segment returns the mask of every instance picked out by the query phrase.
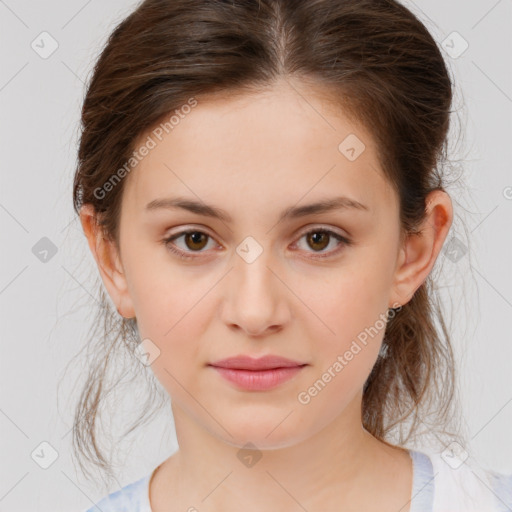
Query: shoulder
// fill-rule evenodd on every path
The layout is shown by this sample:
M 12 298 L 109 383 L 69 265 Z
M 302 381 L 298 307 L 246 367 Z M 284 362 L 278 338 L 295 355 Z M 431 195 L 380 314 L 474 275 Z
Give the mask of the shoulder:
M 92 507 L 84 512 L 151 512 L 149 504 L 149 497 L 148 492 L 150 475 L 146 475 L 140 479 L 129 484 L 103 498 Z
M 503 512 L 512 510 L 512 474 L 504 474 L 482 468 L 477 462 L 467 458 L 464 462 L 455 457 L 449 457 L 447 452 L 429 454 L 433 470 L 435 486 L 433 512 Z

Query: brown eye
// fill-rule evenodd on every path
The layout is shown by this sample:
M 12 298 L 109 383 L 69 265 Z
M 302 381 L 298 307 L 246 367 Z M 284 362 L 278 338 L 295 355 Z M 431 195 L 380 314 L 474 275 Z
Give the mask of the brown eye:
M 330 237 L 327 232 L 323 231 L 313 231 L 307 234 L 307 241 L 311 248 L 315 248 L 317 250 L 322 250 L 326 248 L 329 243 Z
M 194 231 L 192 232 L 188 232 L 184 234 L 184 239 L 186 247 L 192 250 L 199 250 L 203 249 L 206 244 L 208 237 L 206 234 L 198 231 Z
M 166 246 L 168 250 L 176 255 L 180 258 L 185 260 L 199 257 L 203 253 L 207 253 L 205 249 L 209 240 L 213 240 L 211 236 L 201 231 L 195 230 L 181 231 L 161 241 Z M 305 249 L 306 252 L 313 252 L 313 258 L 322 258 L 331 257 L 337 254 L 346 246 L 350 246 L 352 243 L 348 238 L 344 237 L 329 229 L 314 229 L 303 234 L 299 240 L 306 239 L 307 246 L 314 251 Z M 334 241 L 335 249 L 328 251 L 324 250 Z M 181 247 L 173 241 L 183 238 L 184 243 Z M 297 241 L 294 245 L 300 245 Z
M 190 230 L 181 232 L 164 239 L 162 242 L 167 248 L 170 251 L 178 256 L 182 259 L 191 259 L 196 257 L 193 253 L 195 252 L 200 254 L 207 251 L 202 251 L 211 237 L 206 233 L 195 230 Z M 180 246 L 173 241 L 183 238 L 184 246 Z
M 306 249 L 303 249 L 307 252 L 313 253 L 313 258 L 325 258 L 335 256 L 346 246 L 349 246 L 353 243 L 349 239 L 331 230 L 317 228 L 304 233 L 294 245 L 302 245 L 299 243 L 302 239 L 306 239 Z M 332 242 L 334 242 L 334 250 L 325 250 Z M 314 251 L 308 250 L 308 248 L 313 250 Z

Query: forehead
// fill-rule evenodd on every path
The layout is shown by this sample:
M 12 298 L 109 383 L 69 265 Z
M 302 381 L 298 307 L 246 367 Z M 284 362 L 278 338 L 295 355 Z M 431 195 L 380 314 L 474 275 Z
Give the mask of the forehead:
M 227 203 L 242 208 L 246 199 L 252 199 L 253 207 L 269 209 L 273 204 L 294 204 L 304 197 L 311 200 L 338 192 L 353 197 L 370 205 L 388 200 L 392 192 L 380 169 L 375 142 L 366 129 L 347 115 L 332 101 L 327 101 L 325 92 L 296 84 L 282 83 L 259 93 L 197 98 L 197 104 L 180 117 L 168 134 L 160 124 L 159 137 L 155 136 L 155 126 L 139 138 L 141 144 L 151 138 L 155 145 L 129 174 L 124 195 L 127 201 L 138 209 L 143 209 L 149 201 L 166 196 L 184 195 L 216 204 Z

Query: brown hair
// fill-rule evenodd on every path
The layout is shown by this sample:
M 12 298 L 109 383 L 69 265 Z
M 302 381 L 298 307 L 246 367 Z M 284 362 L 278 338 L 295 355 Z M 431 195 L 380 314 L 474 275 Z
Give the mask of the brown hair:
M 96 64 L 88 86 L 82 110 L 82 127 L 73 192 L 75 212 L 85 203 L 93 204 L 106 237 L 118 243 L 118 229 L 124 179 L 105 194 L 98 192 L 131 157 L 141 136 L 195 97 L 198 101 L 228 93 L 259 92 L 281 78 L 303 81 L 329 92 L 330 98 L 368 129 L 377 142 L 380 162 L 386 177 L 398 193 L 402 233 L 414 233 L 425 217 L 425 199 L 430 190 L 443 189 L 452 98 L 452 84 L 442 54 L 426 27 L 407 8 L 392 0 L 145 0 L 113 30 Z M 422 422 L 427 431 L 447 426 L 452 419 L 456 395 L 454 363 L 451 343 L 431 275 L 408 302 L 388 322 L 384 339 L 385 355 L 379 357 L 363 388 L 363 427 L 380 440 L 389 440 L 394 428 L 402 428 L 411 419 L 406 435 L 400 430 L 398 444 L 408 443 Z M 75 415 L 74 450 L 108 472 L 109 467 L 96 436 L 98 414 L 108 391 L 105 387 L 109 370 L 121 368 L 119 356 L 128 354 L 126 375 L 134 375 L 135 358 L 129 356 L 138 342 L 136 319 L 124 319 L 112 308 L 100 284 L 100 307 L 91 334 L 98 342 Z M 148 394 L 144 412 L 155 404 L 154 395 Z M 138 425 L 143 413 L 128 432 Z

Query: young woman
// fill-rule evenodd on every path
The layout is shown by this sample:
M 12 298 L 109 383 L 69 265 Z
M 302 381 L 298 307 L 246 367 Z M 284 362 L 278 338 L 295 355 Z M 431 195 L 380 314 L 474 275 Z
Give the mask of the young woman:
M 441 442 L 437 452 L 425 453 L 405 446 L 421 426 L 445 432 L 454 400 L 453 354 L 431 273 L 452 225 L 453 209 L 443 178 L 453 88 L 442 56 L 430 33 L 408 9 L 392 0 L 146 0 L 114 30 L 93 71 L 83 106 L 79 161 L 74 184 L 74 203 L 105 288 L 117 311 L 113 319 L 105 294 L 97 356 L 76 412 L 75 444 L 80 452 L 108 470 L 96 438 L 97 416 L 116 349 L 129 354 L 134 368 L 148 365 L 170 398 L 179 450 L 140 479 L 107 496 L 89 510 L 136 512 L 350 510 L 373 512 L 499 511 L 512 507 L 512 477 L 480 469 L 467 458 L 469 449 L 456 431 Z M 393 443 L 390 436 L 398 426 L 408 434 Z

